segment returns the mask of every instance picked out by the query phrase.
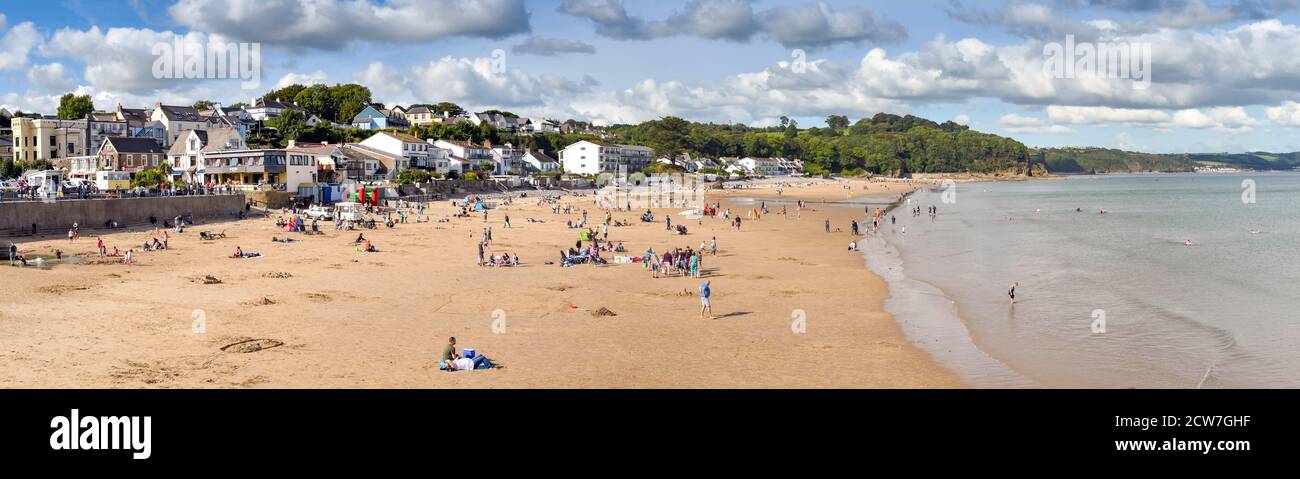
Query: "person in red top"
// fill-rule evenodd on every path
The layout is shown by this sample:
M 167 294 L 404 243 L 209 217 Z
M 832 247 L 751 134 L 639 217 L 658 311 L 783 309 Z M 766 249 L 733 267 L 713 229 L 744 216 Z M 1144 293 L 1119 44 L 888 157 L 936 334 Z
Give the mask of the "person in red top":
M 106 252 L 105 246 L 102 237 L 98 238 L 97 247 L 99 257 L 104 257 Z

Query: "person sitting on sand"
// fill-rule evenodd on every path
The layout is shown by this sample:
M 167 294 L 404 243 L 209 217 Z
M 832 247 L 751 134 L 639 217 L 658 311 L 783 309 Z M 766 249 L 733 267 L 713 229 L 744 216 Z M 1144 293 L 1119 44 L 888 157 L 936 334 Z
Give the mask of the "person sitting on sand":
M 363 248 L 363 252 L 371 253 L 374 252 L 378 252 L 377 248 L 369 241 L 367 240 L 364 245 Z
M 439 363 L 439 368 L 443 370 L 456 370 L 453 361 L 460 358 L 459 354 L 456 353 L 456 337 L 450 337 L 447 344 L 444 348 Z
M 363 234 L 359 233 L 358 237 L 357 238 L 354 242 L 355 243 L 362 243 L 367 242 L 367 241 Z
M 244 258 L 244 252 L 243 252 L 241 247 L 236 245 L 236 249 L 235 253 L 230 257 L 233 258 Z

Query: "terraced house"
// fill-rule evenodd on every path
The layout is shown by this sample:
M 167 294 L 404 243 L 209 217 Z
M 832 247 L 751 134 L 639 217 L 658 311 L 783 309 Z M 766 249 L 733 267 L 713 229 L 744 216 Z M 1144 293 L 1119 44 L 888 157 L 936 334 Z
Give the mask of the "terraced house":
M 104 142 L 97 155 L 98 170 L 117 171 L 133 173 L 156 168 L 164 164 L 165 155 L 160 145 L 152 139 L 148 138 L 116 137 L 109 137 Z

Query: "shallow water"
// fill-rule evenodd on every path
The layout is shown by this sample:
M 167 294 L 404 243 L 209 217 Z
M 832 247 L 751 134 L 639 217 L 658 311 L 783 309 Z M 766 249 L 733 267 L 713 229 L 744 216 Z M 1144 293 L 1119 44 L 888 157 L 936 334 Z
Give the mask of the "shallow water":
M 864 242 L 871 267 L 889 282 L 893 296 L 887 304 L 911 338 L 974 386 L 1109 387 L 1300 387 L 1300 290 L 1294 288 L 1300 274 L 1300 173 L 1277 173 L 1102 176 L 1020 182 L 958 184 L 955 203 L 945 204 L 939 192 L 919 191 L 911 199 L 922 206 L 922 216 L 912 217 L 906 204 L 895 211 L 898 228 L 885 227 L 880 240 Z M 1243 203 L 1243 180 L 1255 181 L 1256 203 Z M 1017 303 L 1010 306 L 1006 290 L 1018 280 Z M 931 203 L 940 207 L 934 222 L 923 211 Z M 1093 330 L 1104 317 L 1104 332 Z

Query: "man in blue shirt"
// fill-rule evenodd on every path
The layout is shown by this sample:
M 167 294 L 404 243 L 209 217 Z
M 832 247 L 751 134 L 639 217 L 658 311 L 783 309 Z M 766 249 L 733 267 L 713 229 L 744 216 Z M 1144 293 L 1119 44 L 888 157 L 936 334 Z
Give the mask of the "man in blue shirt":
M 705 313 L 707 310 L 708 314 L 707 319 L 716 319 L 713 315 L 711 307 L 710 297 L 711 295 L 710 282 L 708 280 L 699 287 L 699 292 L 702 305 L 700 313 L 701 319 L 706 319 Z

